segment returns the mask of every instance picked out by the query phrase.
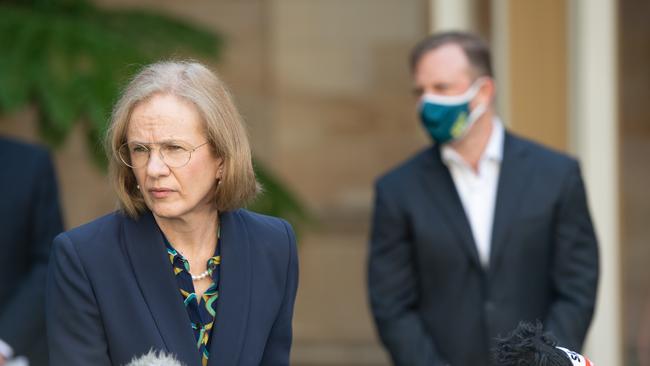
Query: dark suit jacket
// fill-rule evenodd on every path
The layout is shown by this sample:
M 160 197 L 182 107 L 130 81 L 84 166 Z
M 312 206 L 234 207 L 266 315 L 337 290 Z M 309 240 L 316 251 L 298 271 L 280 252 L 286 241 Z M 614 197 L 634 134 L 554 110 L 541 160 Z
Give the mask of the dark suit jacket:
M 47 320 L 51 362 L 53 366 L 122 365 L 152 349 L 172 353 L 187 366 L 201 365 L 199 355 L 186 310 L 166 252 L 161 232 L 149 212 L 135 221 L 120 213 L 113 213 L 60 235 L 55 239 L 47 289 Z M 296 248 L 293 231 L 286 221 L 242 210 L 221 213 L 221 258 L 219 296 L 214 327 L 212 331 L 209 365 L 288 365 L 292 333 L 291 323 L 298 276 Z
M 0 138 L 0 209 L 0 339 L 9 344 L 17 355 L 26 355 L 33 366 L 47 365 L 45 334 L 45 316 L 44 305 L 47 265 L 52 239 L 63 230 L 54 169 L 48 152 L 42 148 L 6 139 Z
M 506 133 L 495 208 L 489 270 L 480 265 L 470 226 L 451 176 L 436 147 L 429 148 L 378 180 L 369 256 L 369 288 L 370 302 L 380 336 L 396 365 L 490 365 L 489 352 L 496 336 L 504 336 L 516 327 L 519 321 L 542 321 L 546 329 L 552 331 L 563 346 L 579 351 L 591 320 L 596 296 L 598 273 L 597 243 L 588 210 L 585 192 L 578 163 L 566 156 Z

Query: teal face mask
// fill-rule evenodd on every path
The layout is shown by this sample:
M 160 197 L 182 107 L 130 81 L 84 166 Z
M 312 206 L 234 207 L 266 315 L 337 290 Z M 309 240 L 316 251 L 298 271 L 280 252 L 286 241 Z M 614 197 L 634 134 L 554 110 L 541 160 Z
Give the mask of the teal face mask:
M 438 143 L 443 144 L 458 139 L 463 136 L 470 127 L 485 111 L 487 107 L 485 104 L 479 105 L 470 112 L 469 104 L 476 95 L 484 80 L 478 78 L 466 92 L 461 95 L 455 96 L 444 96 L 432 94 L 425 94 L 422 98 L 419 107 L 419 113 L 422 124 L 433 140 Z

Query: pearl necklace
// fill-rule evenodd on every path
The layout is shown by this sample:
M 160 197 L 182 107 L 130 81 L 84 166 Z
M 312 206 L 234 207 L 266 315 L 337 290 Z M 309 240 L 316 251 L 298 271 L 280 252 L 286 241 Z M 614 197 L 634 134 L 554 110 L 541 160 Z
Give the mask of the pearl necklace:
M 205 271 L 198 275 L 193 275 L 188 271 L 193 281 L 198 281 L 203 279 L 209 276 L 211 272 L 211 271 L 209 268 L 205 270 Z
M 188 270 L 186 270 L 188 274 L 190 274 L 191 277 L 193 282 L 195 281 L 199 281 L 207 277 L 212 274 L 212 270 L 208 265 L 208 267 L 205 271 L 198 275 L 194 275 Z M 218 226 L 217 231 L 217 240 L 221 239 L 220 238 L 220 226 Z M 178 252 L 182 257 L 182 253 Z

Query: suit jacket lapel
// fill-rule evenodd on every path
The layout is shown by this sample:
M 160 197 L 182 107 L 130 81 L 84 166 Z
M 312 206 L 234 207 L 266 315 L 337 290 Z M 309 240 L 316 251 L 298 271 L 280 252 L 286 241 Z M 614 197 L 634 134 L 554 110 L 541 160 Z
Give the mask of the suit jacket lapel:
M 478 256 L 478 252 L 474 241 L 471 228 L 458 193 L 454 184 L 453 180 L 447 167 L 442 161 L 439 148 L 434 146 L 424 163 L 420 171 L 425 185 L 425 191 L 432 196 L 436 206 L 441 210 L 446 218 L 449 225 L 456 234 L 459 239 L 460 245 L 472 262 L 477 268 L 481 268 Z M 440 225 L 439 228 L 444 226 Z
M 498 264 L 507 243 L 512 227 L 512 218 L 517 216 L 517 212 L 524 201 L 524 195 L 525 189 L 531 176 L 533 165 L 528 163 L 526 151 L 517 139 L 506 132 L 504 144 L 503 160 L 501 165 L 496 198 L 492 237 L 491 242 L 490 269 L 495 269 Z
M 188 315 L 183 303 L 176 280 L 173 274 L 164 244 L 162 235 L 151 213 L 145 213 L 137 220 L 126 219 L 124 227 L 124 243 L 134 271 L 136 279 L 168 352 L 175 354 L 182 362 L 188 365 L 200 365 L 200 360 L 198 350 L 196 346 Z
M 249 234 L 239 211 L 221 213 L 221 251 L 222 261 L 220 267 L 219 295 L 215 321 L 211 337 L 209 365 L 238 365 L 243 344 L 248 320 L 251 293 L 251 266 Z

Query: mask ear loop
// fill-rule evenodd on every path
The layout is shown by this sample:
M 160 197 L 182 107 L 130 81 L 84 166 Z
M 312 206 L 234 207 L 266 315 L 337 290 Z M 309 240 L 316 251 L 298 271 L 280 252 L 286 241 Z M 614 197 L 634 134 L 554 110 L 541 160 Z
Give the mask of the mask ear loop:
M 469 130 L 474 123 L 487 111 L 488 105 L 487 103 L 482 103 L 471 110 L 469 115 L 467 118 L 467 122 L 462 134 L 456 138 L 461 139 Z M 466 94 L 471 95 L 470 101 L 477 95 L 480 88 L 485 83 L 486 77 L 480 77 L 474 82 Z

